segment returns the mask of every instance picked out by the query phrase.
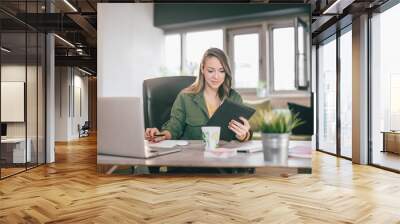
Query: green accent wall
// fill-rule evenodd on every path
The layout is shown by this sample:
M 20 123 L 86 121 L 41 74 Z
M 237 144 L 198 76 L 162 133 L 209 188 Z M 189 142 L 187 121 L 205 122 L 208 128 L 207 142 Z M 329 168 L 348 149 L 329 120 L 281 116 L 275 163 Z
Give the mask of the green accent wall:
M 241 21 L 250 19 L 281 16 L 305 14 L 310 16 L 311 10 L 310 5 L 306 4 L 275 4 L 253 3 L 172 3 L 154 3 L 154 26 L 159 27 L 166 30 L 171 29 L 179 29 L 210 24 L 215 24 L 233 21 Z

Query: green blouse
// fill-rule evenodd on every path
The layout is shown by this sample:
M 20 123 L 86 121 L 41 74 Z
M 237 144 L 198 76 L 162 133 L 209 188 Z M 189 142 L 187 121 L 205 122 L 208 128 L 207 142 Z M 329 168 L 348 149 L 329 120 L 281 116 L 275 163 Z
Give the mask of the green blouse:
M 199 92 L 198 94 L 186 93 L 178 93 L 178 95 L 173 105 L 171 112 L 170 119 L 162 126 L 162 130 L 168 130 L 171 134 L 173 139 L 198 140 L 202 140 L 202 134 L 201 127 L 207 123 L 209 119 L 208 113 L 203 94 L 203 92 Z M 228 99 L 238 103 L 243 103 L 242 97 L 235 90 L 231 89 Z

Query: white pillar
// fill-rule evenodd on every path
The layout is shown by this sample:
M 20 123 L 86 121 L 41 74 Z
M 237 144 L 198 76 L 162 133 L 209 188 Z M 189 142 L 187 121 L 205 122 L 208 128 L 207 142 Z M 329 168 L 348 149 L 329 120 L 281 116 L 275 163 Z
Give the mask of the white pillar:
M 55 147 L 54 143 L 55 127 L 55 74 L 54 70 L 55 66 L 55 55 L 54 51 L 55 46 L 54 39 L 54 34 L 47 34 L 46 39 L 46 49 L 47 47 L 46 56 L 47 65 L 46 78 L 46 136 L 46 163 L 51 163 L 55 161 Z

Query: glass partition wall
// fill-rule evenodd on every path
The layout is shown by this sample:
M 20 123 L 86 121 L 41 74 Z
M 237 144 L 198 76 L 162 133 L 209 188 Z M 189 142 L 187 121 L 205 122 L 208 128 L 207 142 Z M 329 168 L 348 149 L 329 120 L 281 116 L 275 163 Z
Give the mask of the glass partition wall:
M 318 150 L 349 159 L 352 159 L 352 39 L 351 25 L 350 25 L 318 44 L 317 57 L 318 70 L 317 81 L 317 146 Z
M 1 50 L 0 63 L 1 69 L 0 78 L 1 84 L 0 88 L 1 96 L 0 116 L 1 124 L 0 165 L 0 178 L 2 179 L 45 163 L 45 54 L 45 34 L 22 22 L 18 21 L 0 11 L 0 20 L 10 21 L 7 23 L 0 22 L 0 40 Z M 19 5 L 22 9 L 25 8 L 25 12 L 33 12 L 39 8 L 31 4 L 39 4 L 38 1 L 25 5 L 22 1 Z

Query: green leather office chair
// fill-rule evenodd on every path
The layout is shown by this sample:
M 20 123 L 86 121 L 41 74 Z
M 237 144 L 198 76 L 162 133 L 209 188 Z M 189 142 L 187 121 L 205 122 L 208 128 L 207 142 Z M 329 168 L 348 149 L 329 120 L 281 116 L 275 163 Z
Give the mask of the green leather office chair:
M 168 77 L 163 77 L 155 78 L 144 80 L 143 85 L 143 104 L 144 110 L 145 128 L 155 127 L 160 129 L 165 122 L 169 120 L 172 107 L 175 100 L 180 91 L 186 87 L 190 85 L 195 81 L 196 77 L 192 76 L 172 76 Z M 150 173 L 159 173 L 159 167 L 149 167 Z
M 172 76 L 168 77 L 163 77 L 155 78 L 144 80 L 143 85 L 143 102 L 144 110 L 145 128 L 156 127 L 160 129 L 165 122 L 169 120 L 172 106 L 177 96 L 181 90 L 190 85 L 197 79 L 193 76 Z

